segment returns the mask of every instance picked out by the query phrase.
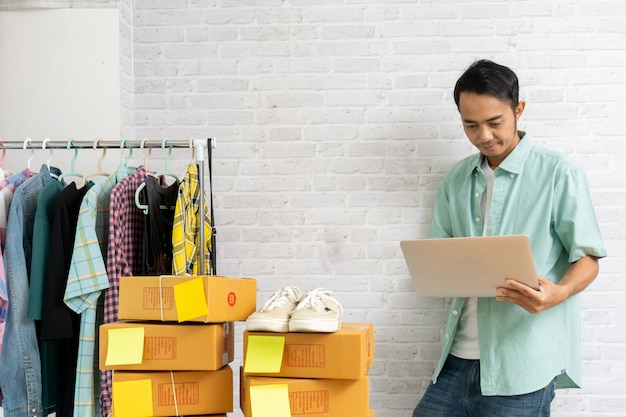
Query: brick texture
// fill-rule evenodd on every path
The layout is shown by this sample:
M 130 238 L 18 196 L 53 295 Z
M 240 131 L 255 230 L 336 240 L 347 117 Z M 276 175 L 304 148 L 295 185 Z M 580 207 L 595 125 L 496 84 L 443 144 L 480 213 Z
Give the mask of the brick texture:
M 584 390 L 558 391 L 553 408 L 555 417 L 623 416 L 626 366 L 625 295 L 626 228 L 623 215 L 626 204 L 626 150 L 623 121 L 626 110 L 626 2 L 615 0 L 554 2 L 534 1 L 411 1 L 208 0 L 180 1 L 120 0 L 123 135 L 130 137 L 216 137 L 214 184 L 219 274 L 258 278 L 260 305 L 275 288 L 288 284 L 309 288 L 324 286 L 336 290 L 349 321 L 370 321 L 376 325 L 376 363 L 372 371 L 371 404 L 379 417 L 408 417 L 426 387 L 438 356 L 447 301 L 416 298 L 398 245 L 399 240 L 427 237 L 434 194 L 442 175 L 456 160 L 474 151 L 463 134 L 451 93 L 456 78 L 475 58 L 490 58 L 512 67 L 520 76 L 522 96 L 528 103 L 519 127 L 531 133 L 540 144 L 569 153 L 586 168 L 610 256 L 601 262 L 601 277 L 584 293 Z M 239 344 L 236 365 L 242 362 Z

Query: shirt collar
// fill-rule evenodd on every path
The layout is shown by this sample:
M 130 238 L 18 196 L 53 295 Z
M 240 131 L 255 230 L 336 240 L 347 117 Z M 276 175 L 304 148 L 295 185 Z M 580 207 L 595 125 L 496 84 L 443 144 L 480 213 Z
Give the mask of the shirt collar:
M 520 142 L 515 147 L 511 152 L 498 167 L 512 173 L 519 174 L 522 170 L 524 162 L 533 145 L 531 138 L 523 131 L 518 131 L 521 138 Z M 470 158 L 472 158 L 471 162 L 468 166 L 470 169 L 468 175 L 476 170 L 480 170 L 482 162 L 484 158 L 483 154 L 477 153 Z
M 61 171 L 59 168 L 52 166 L 49 167 L 48 165 L 44 163 L 41 167 L 39 171 L 39 174 L 47 179 L 51 179 L 52 177 L 57 178 L 61 175 Z

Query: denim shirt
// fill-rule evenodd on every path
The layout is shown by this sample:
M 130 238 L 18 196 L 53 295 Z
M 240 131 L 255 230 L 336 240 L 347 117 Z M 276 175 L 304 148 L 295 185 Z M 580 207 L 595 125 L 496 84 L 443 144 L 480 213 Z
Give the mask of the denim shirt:
M 8 292 L 10 302 L 3 344 L 2 360 L 0 362 L 0 385 L 4 397 L 2 405 L 5 417 L 40 417 L 44 415 L 42 404 L 41 365 L 34 320 L 26 318 L 29 286 L 27 265 L 30 265 L 32 234 L 38 193 L 52 178 L 47 166 L 43 164 L 39 174 L 33 176 L 17 188 L 13 197 L 9 211 L 4 259 L 7 276 Z M 61 173 L 58 169 L 52 167 L 52 173 Z M 49 410 L 45 410 L 46 416 Z
M 496 168 L 488 224 L 487 235 L 525 234 L 529 236 L 537 274 L 557 283 L 572 263 L 589 254 L 600 258 L 607 255 L 592 205 L 586 176 L 582 168 L 560 153 L 533 146 L 530 136 L 524 135 L 522 140 L 500 165 Z M 518 395 L 532 392 L 544 387 L 556 377 L 558 388 L 580 387 L 581 380 L 581 316 L 580 297 L 576 295 L 557 306 L 537 314 L 532 314 L 514 304 L 490 298 L 478 298 L 478 325 L 481 372 L 481 387 L 483 395 Z M 455 165 L 444 178 L 437 194 L 430 234 L 431 238 L 482 236 L 484 220 L 481 215 L 480 202 L 487 185 L 481 167 L 482 156 L 477 154 L 466 158 Z M 452 303 L 444 336 L 442 357 L 433 377 L 435 383 L 453 343 L 466 298 L 454 298 Z

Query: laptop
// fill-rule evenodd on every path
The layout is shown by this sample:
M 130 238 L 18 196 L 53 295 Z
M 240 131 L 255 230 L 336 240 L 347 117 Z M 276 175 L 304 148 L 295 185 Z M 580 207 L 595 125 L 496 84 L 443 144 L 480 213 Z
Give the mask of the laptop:
M 497 287 L 508 287 L 504 279 L 511 278 L 537 289 L 538 283 L 528 235 L 508 235 L 502 236 L 468 237 L 401 241 L 400 245 L 418 296 L 423 297 L 493 297 L 498 295 Z

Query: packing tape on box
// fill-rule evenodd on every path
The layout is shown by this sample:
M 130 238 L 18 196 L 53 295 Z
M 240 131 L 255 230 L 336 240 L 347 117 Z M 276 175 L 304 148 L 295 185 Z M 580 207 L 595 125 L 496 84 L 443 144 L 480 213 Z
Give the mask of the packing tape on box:
M 171 380 L 172 384 L 172 388 L 174 404 L 175 408 L 176 416 L 179 416 L 177 401 L 176 389 L 174 379 L 174 375 L 172 371 L 170 371 Z
M 162 322 L 166 321 L 164 320 L 163 303 L 162 284 L 162 279 L 163 275 L 160 275 L 159 278 L 159 303 L 161 320 Z

